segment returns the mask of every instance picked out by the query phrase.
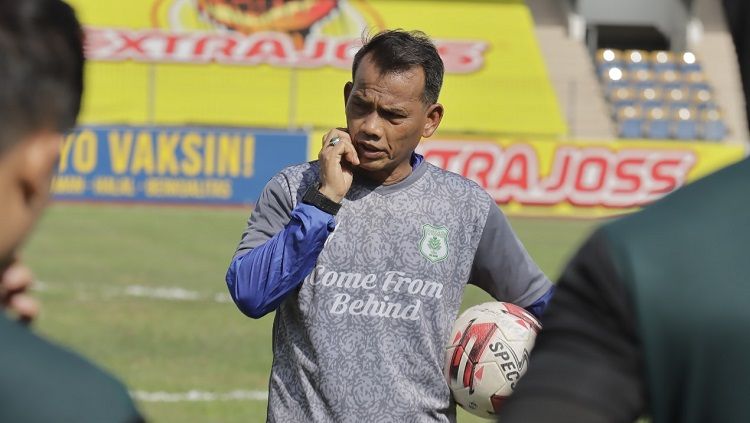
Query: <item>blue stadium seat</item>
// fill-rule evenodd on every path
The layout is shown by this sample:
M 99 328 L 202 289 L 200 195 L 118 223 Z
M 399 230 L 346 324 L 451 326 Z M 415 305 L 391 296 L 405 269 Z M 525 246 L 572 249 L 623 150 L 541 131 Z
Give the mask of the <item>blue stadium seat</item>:
M 714 109 L 718 107 L 714 100 L 711 91 L 707 89 L 690 89 L 690 102 L 696 109 L 701 110 Z
M 666 71 L 677 71 L 677 65 L 674 58 L 674 53 L 667 51 L 653 51 L 650 55 L 651 66 L 654 71 L 658 73 Z
M 679 57 L 678 61 L 680 70 L 684 73 L 697 72 L 702 72 L 702 68 L 696 57 L 693 53 L 688 51 L 689 52 L 683 52 Z
M 621 86 L 609 91 L 609 99 L 612 104 L 615 108 L 620 108 L 626 106 L 634 106 L 637 100 L 635 93 L 633 89 L 627 86 Z
M 710 90 L 710 86 L 707 81 L 704 72 L 687 72 L 682 74 L 684 84 L 691 90 L 705 89 Z
M 640 108 L 633 106 L 627 106 L 616 109 L 615 115 L 618 123 L 618 136 L 622 138 L 643 138 L 643 128 L 644 120 Z
M 621 122 L 619 126 L 618 136 L 621 138 L 637 139 L 643 137 L 643 119 L 637 120 L 629 120 Z
M 727 136 L 727 128 L 722 119 L 720 111 L 716 109 L 712 110 L 704 110 L 701 112 L 702 128 L 702 138 L 708 140 L 716 140 L 714 141 L 722 140 Z
M 675 110 L 672 117 L 674 138 L 682 140 L 694 140 L 699 138 L 699 124 L 696 112 L 688 108 L 680 108 L 682 109 Z
M 600 73 L 600 77 L 604 84 L 606 89 L 615 89 L 621 87 L 627 87 L 629 84 L 627 71 L 624 70 L 618 67 L 612 67 Z
M 612 67 L 624 67 L 624 63 L 622 59 L 622 52 L 618 50 L 614 49 L 598 49 L 595 55 L 595 61 L 597 68 L 597 70 L 608 69 Z
M 601 64 L 597 64 L 596 66 L 596 70 L 598 74 L 601 74 L 608 71 L 613 68 L 624 68 L 624 65 L 620 63 L 616 64 L 610 63 L 603 63 Z
M 666 112 L 663 108 L 653 108 L 648 111 L 647 119 L 645 124 L 646 134 L 647 138 L 660 139 L 665 139 L 670 138 L 671 132 L 670 130 L 671 122 Z
M 703 126 L 703 139 L 715 141 L 719 141 L 725 138 L 727 133 L 727 129 L 723 121 L 711 121 L 709 122 L 704 122 L 702 126 Z
M 626 67 L 629 71 L 634 72 L 640 70 L 648 70 L 650 66 L 649 56 L 647 52 L 640 50 L 628 50 L 624 52 L 624 62 Z
M 640 103 L 636 103 L 637 106 L 640 106 L 644 114 L 644 115 L 648 115 L 651 111 L 653 109 L 667 109 L 669 105 L 662 101 L 663 102 L 658 102 L 654 101 L 649 103 L 644 104 Z
M 684 81 L 681 73 L 673 70 L 666 70 L 656 74 L 656 78 L 662 88 L 666 91 L 668 91 L 676 88 L 680 88 L 684 87 Z
M 718 109 L 718 105 L 714 102 L 712 101 L 708 101 L 710 102 L 697 103 L 693 103 L 693 107 L 699 111 L 709 110 L 713 110 Z
M 656 87 L 657 81 L 655 80 L 653 72 L 648 69 L 640 69 L 630 73 L 629 77 L 631 84 L 635 89 L 639 90 L 643 90 L 647 88 L 652 88 Z
M 649 87 L 644 89 L 639 92 L 638 99 L 641 106 L 643 110 L 650 109 L 656 107 L 663 107 L 665 104 L 662 91 L 660 88 L 653 88 Z
M 693 83 L 688 85 L 689 90 L 696 90 L 703 89 L 710 90 L 711 86 L 706 82 L 701 82 L 697 83 Z
M 675 110 L 683 108 L 688 108 L 691 104 L 690 100 L 689 93 L 686 89 L 682 88 L 674 88 L 666 91 L 665 99 L 668 103 L 671 110 Z

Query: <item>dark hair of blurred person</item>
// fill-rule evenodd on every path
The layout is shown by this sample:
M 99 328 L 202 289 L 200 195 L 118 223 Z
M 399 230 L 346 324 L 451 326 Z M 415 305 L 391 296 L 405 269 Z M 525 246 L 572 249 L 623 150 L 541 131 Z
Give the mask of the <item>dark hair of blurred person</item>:
M 27 325 L 19 323 L 16 318 L 27 321 L 36 313 L 34 305 L 26 293 L 31 277 L 28 269 L 17 260 L 19 249 L 48 202 L 52 177 L 56 168 L 65 132 L 74 127 L 80 107 L 83 88 L 83 35 L 81 27 L 72 8 L 60 0 L 0 0 L 0 299 L 5 310 L 0 315 L 0 422 L 108 422 L 119 423 L 143 421 L 123 385 L 115 378 L 83 358 L 34 334 Z

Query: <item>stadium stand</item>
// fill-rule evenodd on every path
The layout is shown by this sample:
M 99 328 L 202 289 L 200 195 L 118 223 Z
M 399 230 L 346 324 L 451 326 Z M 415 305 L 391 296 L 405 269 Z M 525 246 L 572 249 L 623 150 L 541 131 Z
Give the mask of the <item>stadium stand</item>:
M 600 49 L 595 53 L 594 59 L 605 92 L 611 105 L 619 136 L 623 138 L 640 138 L 694 140 L 700 139 L 721 140 L 726 136 L 726 127 L 713 99 L 711 87 L 696 56 L 691 52 L 681 52 L 629 50 Z M 699 113 L 699 111 L 712 111 L 715 113 Z
M 535 31 L 562 110 L 568 122 L 568 138 L 654 138 L 705 141 L 743 142 L 748 139 L 747 123 L 735 52 L 719 2 L 712 0 L 669 0 L 651 8 L 649 0 L 638 0 L 631 5 L 613 0 L 589 1 L 525 0 L 535 22 Z M 587 56 L 589 65 L 581 64 L 581 58 Z M 612 15 L 615 8 L 618 18 Z

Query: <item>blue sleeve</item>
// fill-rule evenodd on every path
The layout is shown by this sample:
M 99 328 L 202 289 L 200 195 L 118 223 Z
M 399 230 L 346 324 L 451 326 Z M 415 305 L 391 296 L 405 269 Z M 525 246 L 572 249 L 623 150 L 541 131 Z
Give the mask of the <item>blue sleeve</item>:
M 533 303 L 524 308 L 537 318 L 537 319 L 541 319 L 542 315 L 549 304 L 554 294 L 555 286 L 552 286 L 548 291 Z
M 226 280 L 231 297 L 242 312 L 252 318 L 259 318 L 276 309 L 286 296 L 299 285 L 312 270 L 329 234 L 333 231 L 335 224 L 333 216 L 307 204 L 299 203 L 292 211 L 290 221 L 286 226 L 267 241 L 244 254 L 234 258 L 226 274 Z

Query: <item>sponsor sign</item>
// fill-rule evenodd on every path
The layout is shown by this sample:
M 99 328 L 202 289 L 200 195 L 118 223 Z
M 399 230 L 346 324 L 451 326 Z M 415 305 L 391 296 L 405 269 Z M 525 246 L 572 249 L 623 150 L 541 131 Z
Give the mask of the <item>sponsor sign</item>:
M 268 1 L 240 0 L 131 0 L 127 2 L 71 0 L 86 26 L 87 83 L 82 120 L 86 125 L 113 122 L 129 124 L 186 124 L 288 128 L 293 127 L 331 128 L 341 126 L 343 115 L 343 85 L 351 79 L 351 60 L 361 45 L 362 35 L 390 28 L 419 29 L 434 39 L 445 65 L 446 75 L 440 101 L 449 106 L 441 129 L 457 133 L 515 133 L 555 136 L 567 132 L 534 35 L 531 13 L 521 0 L 486 1 L 398 0 L 290 0 Z
M 499 141 L 435 140 L 423 142 L 418 150 L 429 162 L 473 180 L 485 189 L 506 212 L 520 214 L 595 216 L 606 216 L 641 207 L 693 180 L 741 159 L 746 154 L 742 145 L 733 145 L 644 141 L 610 142 L 599 142 Z
M 61 152 L 58 173 L 53 182 L 53 192 L 56 199 L 70 200 L 160 202 L 181 203 L 246 204 L 255 202 L 269 179 L 284 166 L 305 161 L 308 134 L 297 132 L 285 132 L 223 128 L 155 127 L 107 126 L 103 127 L 82 127 L 69 134 Z
M 343 38 L 322 38 L 310 40 L 299 50 L 288 36 L 275 32 L 263 32 L 248 36 L 230 33 L 174 33 L 163 30 L 135 30 L 108 28 L 90 28 L 87 32 L 87 56 L 90 60 L 111 61 L 163 62 L 204 64 L 212 62 L 231 65 L 251 66 L 264 64 L 279 67 L 319 68 L 329 66 L 350 71 L 353 56 L 362 44 L 361 39 Z M 489 43 L 482 41 L 447 41 L 437 40 L 436 45 L 441 55 L 447 73 L 471 73 L 479 71 L 484 64 L 484 53 Z

